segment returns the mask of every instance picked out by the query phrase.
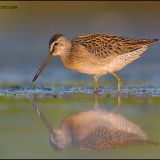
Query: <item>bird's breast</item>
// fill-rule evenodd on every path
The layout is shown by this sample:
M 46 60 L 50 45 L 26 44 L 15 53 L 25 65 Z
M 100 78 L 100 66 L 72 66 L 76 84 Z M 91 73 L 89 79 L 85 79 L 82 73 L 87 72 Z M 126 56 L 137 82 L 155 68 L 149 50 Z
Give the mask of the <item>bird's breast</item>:
M 93 58 L 93 56 L 89 53 L 88 53 L 85 51 L 76 51 L 78 52 L 71 53 L 65 56 L 62 56 L 61 58 L 62 62 L 66 68 L 68 68 L 74 71 L 76 71 L 82 73 L 94 75 L 99 75 L 106 74 L 108 72 L 107 69 L 107 64 L 108 64 L 107 60 L 99 61 Z
M 69 62 L 63 61 L 64 66 L 69 69 L 77 72 L 88 74 L 95 75 L 99 75 L 106 74 L 107 72 L 107 70 L 105 66 L 101 66 L 99 65 L 93 64 L 85 60 L 80 60 L 82 61 L 78 60 L 80 61 L 73 61 Z

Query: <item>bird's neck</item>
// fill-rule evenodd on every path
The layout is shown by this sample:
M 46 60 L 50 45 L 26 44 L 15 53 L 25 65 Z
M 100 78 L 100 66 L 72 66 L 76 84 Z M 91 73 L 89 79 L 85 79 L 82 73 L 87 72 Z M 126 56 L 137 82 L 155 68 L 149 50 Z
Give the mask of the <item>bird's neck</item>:
M 64 65 L 66 64 L 66 61 L 68 61 L 68 58 L 70 54 L 72 46 L 72 43 L 70 41 L 67 41 L 66 45 L 65 43 L 65 47 L 64 50 L 62 54 L 60 54 L 60 57 Z M 67 67 L 67 66 L 66 65 L 66 67 Z
M 63 54 L 61 54 L 62 57 L 67 56 L 65 55 L 69 55 L 68 54 L 71 50 L 72 44 L 70 40 L 66 40 L 64 47 L 64 51 Z
M 64 127 L 57 129 L 56 128 L 56 133 L 55 130 L 54 131 L 56 134 L 57 138 L 58 136 L 60 141 L 57 141 L 60 143 L 58 145 L 62 148 L 64 149 L 69 145 L 72 143 L 72 139 L 69 128 Z

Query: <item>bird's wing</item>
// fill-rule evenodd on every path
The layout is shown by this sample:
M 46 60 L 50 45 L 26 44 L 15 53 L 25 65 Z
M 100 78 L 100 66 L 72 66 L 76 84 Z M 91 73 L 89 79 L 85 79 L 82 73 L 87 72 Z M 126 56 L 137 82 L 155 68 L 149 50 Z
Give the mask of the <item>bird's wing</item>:
M 110 56 L 116 56 L 126 54 L 134 51 L 139 49 L 144 46 L 147 46 L 156 41 L 158 40 L 156 39 L 131 39 L 124 37 L 119 37 L 110 35 L 102 34 L 90 34 L 88 35 L 82 35 L 75 37 L 72 41 L 72 43 L 73 45 L 80 44 L 85 47 L 88 51 L 90 53 L 99 58 L 106 58 Z

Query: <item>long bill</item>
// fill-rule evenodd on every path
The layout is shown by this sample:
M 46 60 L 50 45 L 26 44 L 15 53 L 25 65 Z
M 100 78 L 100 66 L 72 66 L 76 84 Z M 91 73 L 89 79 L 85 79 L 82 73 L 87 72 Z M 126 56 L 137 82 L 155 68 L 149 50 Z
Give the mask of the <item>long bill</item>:
M 46 66 L 52 58 L 53 56 L 52 55 L 48 55 L 48 56 L 44 61 L 38 70 L 35 76 L 34 77 L 32 82 L 36 81 L 36 80 Z
M 34 107 L 37 115 L 39 116 L 37 117 L 41 117 L 40 118 L 48 130 L 51 132 L 53 131 L 53 128 L 49 122 L 43 114 L 34 103 L 33 105 Z

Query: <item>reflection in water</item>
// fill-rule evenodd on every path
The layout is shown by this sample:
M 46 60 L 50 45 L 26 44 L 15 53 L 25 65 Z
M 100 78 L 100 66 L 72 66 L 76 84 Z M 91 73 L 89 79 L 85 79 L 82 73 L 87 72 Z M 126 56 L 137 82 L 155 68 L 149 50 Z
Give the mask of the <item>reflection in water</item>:
M 44 123 L 47 128 L 48 128 L 49 132 L 49 136 L 50 142 L 54 149 L 58 150 L 62 150 L 64 149 L 70 144 L 77 147 L 81 149 L 90 149 L 97 150 L 111 148 L 116 148 L 124 146 L 131 144 L 146 144 L 151 143 L 156 144 L 153 142 L 148 140 L 148 139 L 145 133 L 141 130 L 139 126 L 131 122 L 121 115 L 113 111 L 109 112 L 103 109 L 98 108 L 98 102 L 96 98 L 95 103 L 95 108 L 92 108 L 94 109 L 88 111 L 80 112 L 76 114 L 68 116 L 63 120 L 60 127 L 56 129 L 51 126 L 40 110 L 36 107 L 36 112 L 37 114 Z

